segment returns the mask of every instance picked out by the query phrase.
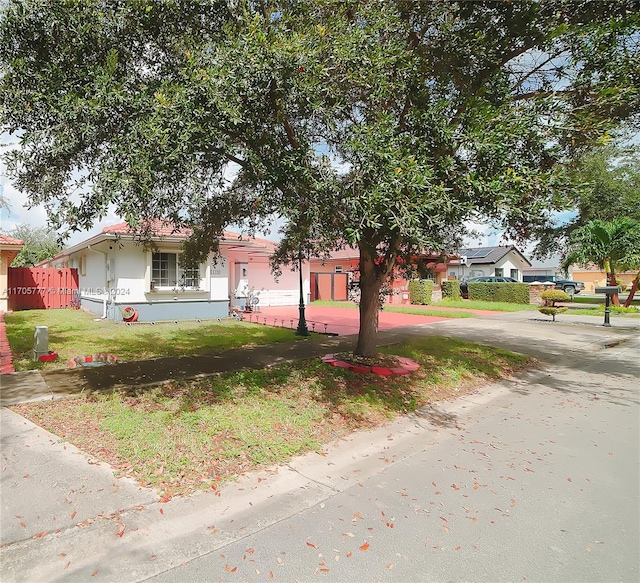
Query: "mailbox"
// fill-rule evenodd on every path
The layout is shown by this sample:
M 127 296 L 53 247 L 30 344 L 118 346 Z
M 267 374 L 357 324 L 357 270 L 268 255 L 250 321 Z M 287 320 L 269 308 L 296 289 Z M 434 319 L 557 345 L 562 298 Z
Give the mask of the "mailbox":
M 606 294 L 604 321 L 604 327 L 610 327 L 610 297 L 621 292 L 619 286 L 600 286 L 595 288 L 595 293 L 600 294 Z
M 599 294 L 603 294 L 612 295 L 620 293 L 620 287 L 616 286 L 601 286 L 599 287 L 595 287 L 595 293 Z

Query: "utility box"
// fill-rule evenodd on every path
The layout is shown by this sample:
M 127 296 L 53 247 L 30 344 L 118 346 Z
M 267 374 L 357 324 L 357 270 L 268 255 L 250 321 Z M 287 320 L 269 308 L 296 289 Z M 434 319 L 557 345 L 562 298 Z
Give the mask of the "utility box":
M 40 356 L 48 354 L 49 350 L 48 345 L 48 326 L 36 326 L 34 334 L 34 360 L 38 360 Z

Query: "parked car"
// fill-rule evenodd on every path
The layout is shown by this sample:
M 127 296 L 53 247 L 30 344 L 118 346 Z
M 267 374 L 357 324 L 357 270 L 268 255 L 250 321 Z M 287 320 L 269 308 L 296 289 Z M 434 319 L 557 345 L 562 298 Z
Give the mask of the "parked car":
M 568 294 L 572 297 L 576 294 L 585 289 L 585 284 L 582 282 L 567 280 L 555 280 L 555 289 L 561 290 Z
M 503 283 L 520 283 L 515 279 L 510 277 L 498 276 L 483 276 L 481 277 L 476 277 L 460 283 L 460 292 L 463 298 L 468 298 L 468 283 L 482 282 Z

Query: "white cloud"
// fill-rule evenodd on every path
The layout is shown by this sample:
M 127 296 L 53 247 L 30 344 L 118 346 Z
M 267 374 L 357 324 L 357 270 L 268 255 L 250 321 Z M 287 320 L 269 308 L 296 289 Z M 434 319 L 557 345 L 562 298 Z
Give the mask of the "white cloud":
M 45 209 L 41 206 L 28 207 L 27 196 L 16 189 L 6 175 L 6 166 L 0 160 L 0 194 L 8 201 L 10 209 L 0 209 L 0 232 L 8 233 L 20 224 L 26 224 L 36 228 L 48 226 L 48 217 Z M 121 221 L 113 212 L 109 212 L 106 218 L 96 223 L 92 229 L 71 234 L 67 242 L 68 246 L 82 241 L 101 231 L 104 226 L 116 223 Z

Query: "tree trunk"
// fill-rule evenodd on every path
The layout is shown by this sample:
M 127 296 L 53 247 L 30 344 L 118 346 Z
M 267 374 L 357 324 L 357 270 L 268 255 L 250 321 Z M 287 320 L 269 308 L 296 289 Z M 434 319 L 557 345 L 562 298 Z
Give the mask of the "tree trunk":
M 640 282 L 640 270 L 635 277 L 633 281 L 627 298 L 625 302 L 624 307 L 630 307 Z
M 355 353 L 360 356 L 369 357 L 376 355 L 377 346 L 379 306 L 379 294 L 382 282 L 379 277 L 378 271 L 370 254 L 361 248 L 359 269 L 360 275 L 359 334 Z
M 617 284 L 615 273 L 611 270 L 607 272 L 607 286 L 616 286 Z M 620 306 L 620 303 L 618 293 L 611 295 L 612 304 L 615 306 Z

